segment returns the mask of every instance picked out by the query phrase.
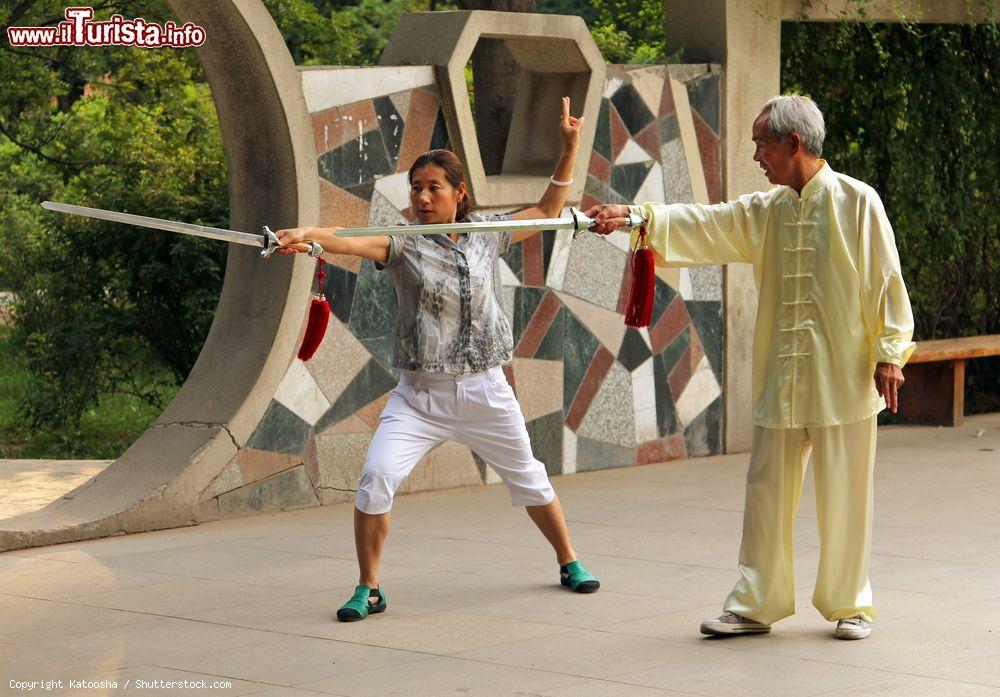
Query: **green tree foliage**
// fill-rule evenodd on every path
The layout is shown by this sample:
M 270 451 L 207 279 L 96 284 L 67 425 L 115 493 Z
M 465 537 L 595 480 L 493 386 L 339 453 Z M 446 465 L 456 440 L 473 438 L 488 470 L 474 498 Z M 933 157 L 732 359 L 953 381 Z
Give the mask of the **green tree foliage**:
M 597 45 L 607 62 L 623 64 L 638 64 L 676 62 L 677 56 L 667 54 L 666 49 L 662 0 L 537 0 L 538 12 L 580 15 L 586 22 Z
M 24 355 L 31 375 L 22 406 L 22 436 L 31 441 L 40 429 L 72 428 L 104 395 L 128 395 L 139 402 L 160 408 L 189 372 L 210 326 L 220 290 L 226 255 L 226 245 L 169 233 L 141 232 L 123 226 L 45 212 L 38 203 L 50 199 L 213 225 L 227 223 L 228 195 L 223 150 L 210 94 L 193 51 L 143 50 L 127 47 L 77 48 L 16 48 L 0 43 L 0 83 L 5 86 L 0 106 L 0 287 L 13 293 L 12 346 Z M 116 12 L 157 22 L 172 18 L 163 1 L 103 3 L 99 19 Z M 18 5 L 27 11 L 14 21 L 21 26 L 45 25 L 60 20 L 66 3 L 48 0 Z M 75 455 L 72 437 L 64 438 L 70 451 L 52 454 Z M 0 24 L 9 23 L 10 9 L 0 11 Z
M 894 227 L 915 316 L 917 339 L 1000 333 L 1000 230 L 997 219 L 1000 124 L 1000 45 L 996 26 L 892 25 L 798 23 L 782 27 L 782 91 L 800 91 L 812 96 L 826 115 L 828 135 L 824 149 L 834 168 L 871 184 L 881 194 Z M 1000 361 L 977 361 L 969 363 L 969 410 L 1000 410 Z

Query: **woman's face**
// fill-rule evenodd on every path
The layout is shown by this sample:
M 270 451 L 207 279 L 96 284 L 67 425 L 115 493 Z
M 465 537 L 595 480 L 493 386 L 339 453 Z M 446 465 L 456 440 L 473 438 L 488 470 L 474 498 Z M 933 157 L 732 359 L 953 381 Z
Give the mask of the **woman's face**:
M 455 222 L 458 205 L 467 195 L 464 182 L 455 187 L 450 184 L 443 169 L 435 165 L 428 165 L 413 171 L 410 182 L 410 201 L 411 209 L 421 223 L 446 223 Z

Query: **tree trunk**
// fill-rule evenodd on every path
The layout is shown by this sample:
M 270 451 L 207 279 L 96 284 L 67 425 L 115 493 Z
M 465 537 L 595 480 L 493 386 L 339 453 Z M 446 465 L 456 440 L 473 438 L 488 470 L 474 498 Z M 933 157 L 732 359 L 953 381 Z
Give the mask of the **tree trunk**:
M 513 57 L 501 39 L 480 39 L 472 53 L 473 84 L 475 111 L 476 132 L 485 173 L 489 175 L 502 173 L 504 155 L 513 112 L 513 101 L 519 70 Z M 457 6 L 463 10 L 483 10 L 517 12 L 534 12 L 536 0 L 457 0 Z

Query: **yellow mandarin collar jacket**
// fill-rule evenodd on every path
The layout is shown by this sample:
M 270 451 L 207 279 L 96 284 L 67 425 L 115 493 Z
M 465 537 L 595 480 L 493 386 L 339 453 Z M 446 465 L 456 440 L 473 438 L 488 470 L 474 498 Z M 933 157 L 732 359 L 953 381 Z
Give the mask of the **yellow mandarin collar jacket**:
M 902 277 L 893 232 L 878 194 L 869 185 L 832 170 L 824 160 L 821 170 L 807 183 L 800 194 L 785 185 L 716 205 L 646 203 L 648 240 L 655 252 L 658 266 L 693 266 L 751 262 L 759 296 L 753 356 L 753 419 L 757 425 L 776 429 L 848 423 L 867 418 L 886 407 L 876 391 L 873 376 L 876 363 L 883 362 L 903 366 L 914 350 L 912 310 Z

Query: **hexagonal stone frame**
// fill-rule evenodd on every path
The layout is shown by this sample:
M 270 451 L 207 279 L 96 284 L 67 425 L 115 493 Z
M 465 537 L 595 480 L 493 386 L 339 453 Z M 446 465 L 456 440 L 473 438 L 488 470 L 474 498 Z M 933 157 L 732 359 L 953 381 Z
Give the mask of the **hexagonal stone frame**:
M 581 113 L 591 125 L 597 122 L 606 70 L 605 63 L 582 18 L 575 16 L 545 15 L 483 11 L 408 13 L 401 18 L 381 58 L 381 65 L 433 65 L 442 92 L 445 118 L 454 151 L 466 164 L 466 182 L 476 207 L 491 208 L 523 205 L 538 200 L 558 158 L 560 145 L 556 126 L 561 109 L 560 98 L 566 94 L 573 100 L 574 112 Z M 487 176 L 483 165 L 471 107 L 466 96 L 465 68 L 479 39 L 503 39 L 522 71 L 515 89 L 514 111 L 505 155 L 503 174 Z M 580 201 L 585 186 L 588 158 L 578 156 L 569 193 L 570 202 Z M 582 131 L 579 153 L 590 154 L 595 128 Z

